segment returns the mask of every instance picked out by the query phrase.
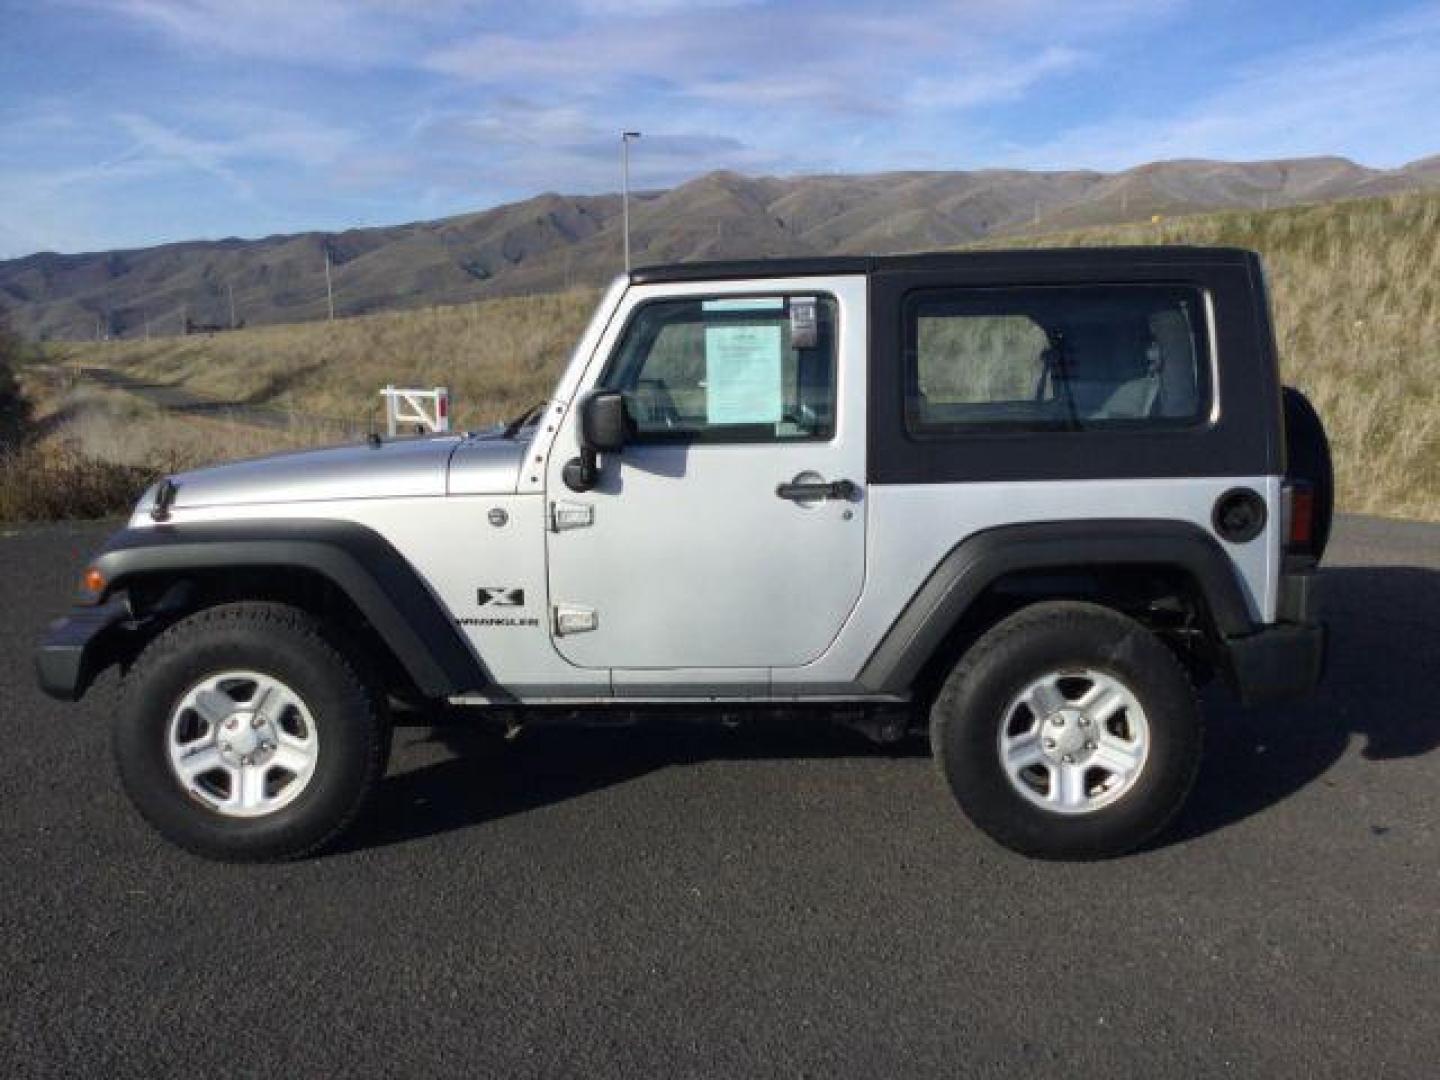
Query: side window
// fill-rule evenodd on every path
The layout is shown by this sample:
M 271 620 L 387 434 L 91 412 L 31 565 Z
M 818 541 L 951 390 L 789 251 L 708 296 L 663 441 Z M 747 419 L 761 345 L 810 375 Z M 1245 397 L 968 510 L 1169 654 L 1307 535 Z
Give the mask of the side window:
M 1087 430 L 1105 428 L 1164 428 L 1196 424 L 1207 414 L 1211 395 L 1208 349 L 1201 294 L 1190 286 L 1051 286 L 1027 288 L 932 290 L 912 294 L 905 303 L 906 425 L 911 434 L 940 436 L 980 430 Z
M 622 391 L 635 427 L 634 442 L 743 442 L 825 440 L 834 436 L 836 302 L 829 296 L 793 296 L 699 298 L 650 302 L 638 308 L 599 385 Z

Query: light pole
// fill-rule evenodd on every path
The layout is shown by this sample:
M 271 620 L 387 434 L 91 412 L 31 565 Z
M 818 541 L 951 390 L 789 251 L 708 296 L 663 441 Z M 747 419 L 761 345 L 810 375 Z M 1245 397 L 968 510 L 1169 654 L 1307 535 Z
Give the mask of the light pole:
M 333 289 L 331 275 L 331 260 L 327 244 L 324 248 L 324 267 L 327 292 L 328 320 L 333 322 L 335 317 L 334 308 Z
M 624 267 L 627 275 L 631 268 L 630 228 L 629 213 L 629 145 L 632 140 L 638 140 L 642 134 L 637 131 L 622 131 L 621 136 L 622 192 L 622 206 L 624 245 Z

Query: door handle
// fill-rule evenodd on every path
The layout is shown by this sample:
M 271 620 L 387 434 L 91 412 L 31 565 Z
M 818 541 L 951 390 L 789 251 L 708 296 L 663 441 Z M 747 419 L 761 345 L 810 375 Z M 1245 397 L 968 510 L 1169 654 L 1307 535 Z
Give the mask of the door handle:
M 860 492 L 859 486 L 847 479 L 828 482 L 783 482 L 776 487 L 776 494 L 779 498 L 795 501 L 822 500 L 852 501 Z

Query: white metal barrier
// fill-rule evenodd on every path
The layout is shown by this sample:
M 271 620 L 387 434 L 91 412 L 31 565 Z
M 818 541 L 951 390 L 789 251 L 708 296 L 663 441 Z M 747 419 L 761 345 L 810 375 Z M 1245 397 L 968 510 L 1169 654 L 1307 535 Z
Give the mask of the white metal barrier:
M 416 424 L 431 432 L 441 433 L 450 431 L 449 391 L 447 387 L 435 387 L 431 389 L 398 388 L 391 384 L 379 392 L 386 403 L 387 432 L 389 436 L 394 437 L 399 426 L 405 424 Z

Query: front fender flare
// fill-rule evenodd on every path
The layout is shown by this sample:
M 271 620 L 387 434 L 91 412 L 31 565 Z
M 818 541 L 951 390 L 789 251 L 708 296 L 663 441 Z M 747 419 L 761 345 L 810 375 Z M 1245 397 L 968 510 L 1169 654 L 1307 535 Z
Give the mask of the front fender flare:
M 279 519 L 223 523 L 200 523 L 125 529 L 113 536 L 91 565 L 105 577 L 107 591 L 99 596 L 82 596 L 82 602 L 98 603 L 140 576 L 262 567 L 301 568 L 320 575 L 345 594 L 387 644 L 422 694 L 435 699 L 480 689 L 488 680 L 482 665 L 442 605 L 413 566 L 378 532 L 356 523 L 319 519 Z

